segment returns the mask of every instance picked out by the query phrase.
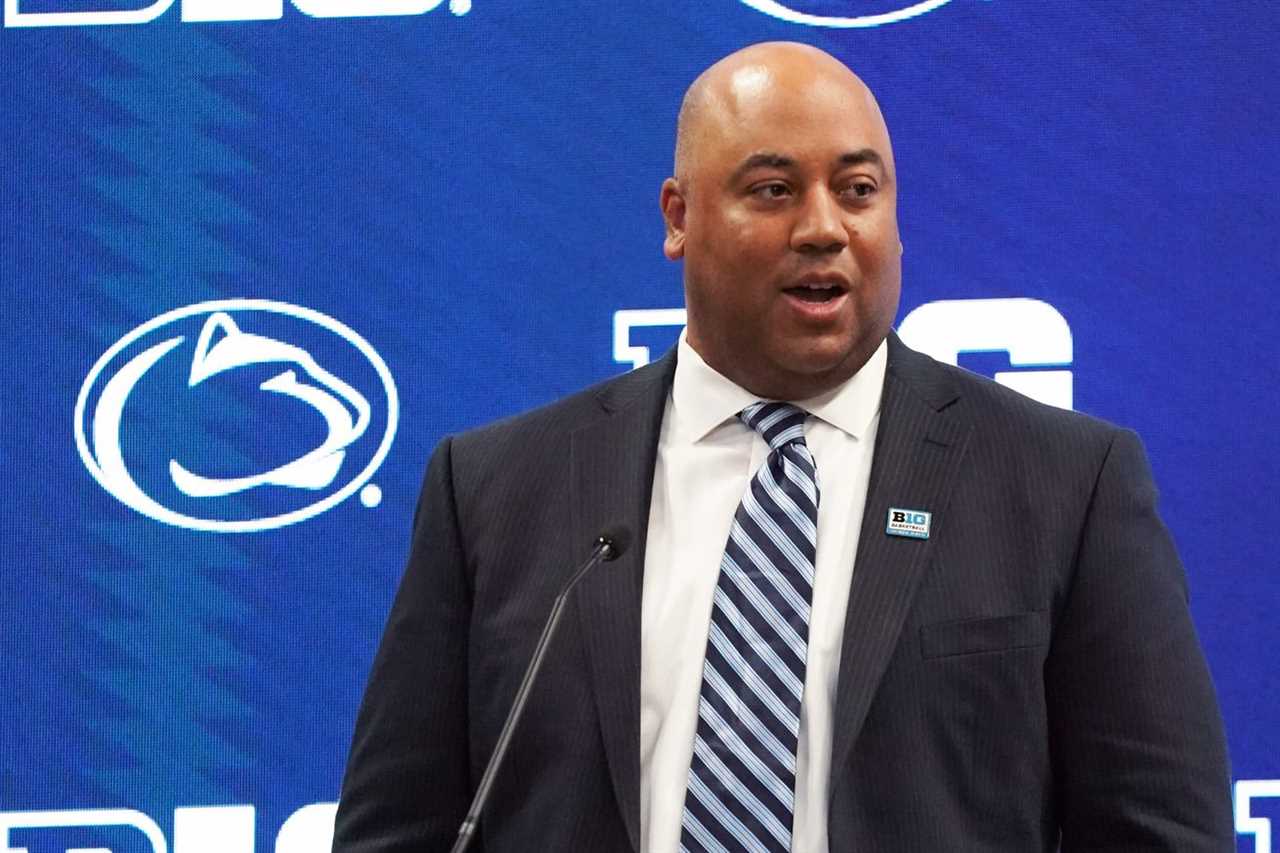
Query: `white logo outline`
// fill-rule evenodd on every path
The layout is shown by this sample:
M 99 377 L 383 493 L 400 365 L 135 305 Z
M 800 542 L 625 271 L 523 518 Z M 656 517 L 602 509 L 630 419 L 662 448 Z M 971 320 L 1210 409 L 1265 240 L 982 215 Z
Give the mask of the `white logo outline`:
M 991 378 L 997 382 L 1044 403 L 1066 409 L 1074 408 L 1074 379 L 1070 367 L 1074 357 L 1073 335 L 1066 319 L 1052 304 L 1036 299 L 1017 297 L 937 300 L 920 304 L 903 318 L 897 329 L 899 336 L 909 347 L 948 364 L 957 365 L 960 353 L 1007 352 L 1011 366 L 1042 368 L 1037 370 L 996 371 Z
M 177 807 L 173 810 L 172 848 L 154 818 L 142 812 L 126 808 L 107 809 L 99 808 L 41 811 L 0 811 L 0 853 L 28 853 L 28 847 L 17 845 L 12 835 L 13 831 L 103 827 L 133 829 L 141 833 L 154 853 L 202 853 L 206 851 L 250 853 L 254 850 L 257 810 L 252 804 Z M 303 806 L 294 811 L 278 829 L 274 850 L 278 853 L 310 853 L 317 850 L 329 850 L 332 843 L 337 802 L 319 802 Z M 70 849 L 67 853 L 110 853 L 109 848 L 77 848 Z
M 1280 797 L 1280 779 L 1241 779 L 1234 783 L 1234 802 L 1235 828 L 1238 836 L 1249 835 L 1254 836 L 1254 848 L 1257 853 L 1272 853 L 1272 828 L 1270 818 L 1253 815 L 1251 809 L 1253 801 L 1263 798 Z
M 20 0 L 4 0 L 4 28 L 135 25 L 151 23 L 174 7 L 176 0 L 154 0 L 149 5 L 134 9 L 110 9 L 40 12 L 21 11 Z M 291 0 L 298 11 L 311 17 L 320 18 L 382 17 L 387 16 L 420 16 L 435 10 L 445 0 L 366 0 L 357 6 L 353 0 Z M 182 0 L 180 6 L 182 22 L 277 21 L 283 17 L 284 0 Z M 449 0 L 449 11 L 456 16 L 466 15 L 472 8 L 471 0 Z
M 800 12 L 790 8 L 777 0 L 740 0 L 747 6 L 770 16 L 787 22 L 817 27 L 838 28 L 870 28 L 903 21 L 929 13 L 951 2 L 951 0 L 921 0 L 899 10 L 877 14 L 849 16 L 824 16 Z
M 962 352 L 1008 352 L 1011 366 L 1041 368 L 1036 370 L 995 371 L 991 379 L 1038 401 L 1065 409 L 1074 409 L 1074 381 L 1071 367 L 1074 347 L 1071 329 L 1064 316 L 1054 306 L 1040 300 L 1020 297 L 940 300 L 923 303 L 907 314 L 896 328 L 905 345 L 954 366 Z M 684 308 L 670 309 L 619 309 L 613 314 L 613 355 L 616 362 L 638 369 L 651 361 L 650 347 L 631 340 L 632 329 L 660 326 L 684 326 L 688 317 Z
M 84 466 L 104 490 L 138 513 L 160 522 L 192 530 L 223 533 L 255 532 L 276 529 L 309 519 L 340 504 L 363 487 L 386 460 L 397 431 L 399 414 L 398 392 L 387 365 L 369 343 L 350 327 L 314 309 L 273 300 L 239 298 L 205 301 L 166 312 L 126 333 L 95 362 L 79 391 L 75 407 L 75 443 Z M 120 426 L 109 417 L 99 428 L 96 416 L 93 428 L 95 435 L 92 451 L 85 431 L 85 416 L 90 394 L 108 365 L 123 351 L 152 332 L 183 319 L 204 314 L 231 313 L 240 311 L 278 314 L 309 322 L 336 335 L 359 351 L 380 378 L 387 401 L 387 426 L 381 442 L 366 466 L 346 484 L 320 500 L 295 510 L 270 517 L 229 521 L 191 516 L 167 508 L 148 495 L 126 475 L 123 481 L 109 474 L 108 467 L 117 472 L 126 470 L 122 459 L 101 459 L 104 453 L 119 454 L 118 442 L 111 441 L 111 432 Z M 136 375 L 123 389 L 125 395 L 152 365 L 184 340 L 179 337 L 155 345 L 126 364 L 121 370 L 132 369 Z

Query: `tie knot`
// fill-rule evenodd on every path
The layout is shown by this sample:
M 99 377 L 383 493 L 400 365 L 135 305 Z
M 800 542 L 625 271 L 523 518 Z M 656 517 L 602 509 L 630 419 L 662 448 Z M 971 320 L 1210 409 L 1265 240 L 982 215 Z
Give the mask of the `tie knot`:
M 783 402 L 757 402 L 746 407 L 739 414 L 740 419 L 748 426 L 760 433 L 772 450 L 777 450 L 790 443 L 805 444 L 804 433 L 804 422 L 809 413 L 792 404 Z

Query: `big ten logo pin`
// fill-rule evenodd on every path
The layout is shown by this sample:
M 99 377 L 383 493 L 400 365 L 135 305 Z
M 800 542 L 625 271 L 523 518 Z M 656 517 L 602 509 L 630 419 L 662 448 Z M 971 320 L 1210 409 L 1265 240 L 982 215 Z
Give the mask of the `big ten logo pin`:
M 930 534 L 931 513 L 922 510 L 898 508 L 894 507 L 889 509 L 887 522 L 886 533 L 889 535 L 920 539 L 928 539 Z

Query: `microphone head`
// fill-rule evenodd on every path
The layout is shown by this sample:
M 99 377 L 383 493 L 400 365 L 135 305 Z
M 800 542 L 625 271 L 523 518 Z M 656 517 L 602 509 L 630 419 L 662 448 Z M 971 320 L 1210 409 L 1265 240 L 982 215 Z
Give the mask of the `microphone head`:
M 613 561 L 627 550 L 631 542 L 631 530 L 625 525 L 612 525 L 604 529 L 596 541 L 596 545 L 603 548 L 603 561 Z

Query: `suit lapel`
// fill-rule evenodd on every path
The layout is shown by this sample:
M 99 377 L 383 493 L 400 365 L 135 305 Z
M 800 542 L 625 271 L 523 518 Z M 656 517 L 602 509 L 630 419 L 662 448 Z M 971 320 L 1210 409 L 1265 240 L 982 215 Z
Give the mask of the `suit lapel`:
M 599 399 L 605 415 L 576 430 L 571 436 L 571 469 L 575 488 L 574 525 L 576 539 L 586 545 L 608 527 L 624 527 L 631 532 L 630 546 L 616 561 L 598 567 L 577 590 L 577 608 L 588 658 L 608 765 L 618 803 L 633 847 L 639 851 L 640 785 L 640 753 L 641 604 L 642 580 L 649 508 L 659 432 L 675 363 L 674 348 L 665 358 L 608 386 Z
M 944 371 L 926 357 L 908 350 L 891 334 L 889 358 L 871 474 L 847 608 L 836 696 L 832 770 L 839 772 L 865 720 L 872 699 L 894 650 L 936 537 L 946 525 L 948 499 L 972 428 L 949 408 L 957 397 Z M 885 528 L 890 507 L 922 510 L 933 513 L 930 538 L 925 540 L 887 535 Z

